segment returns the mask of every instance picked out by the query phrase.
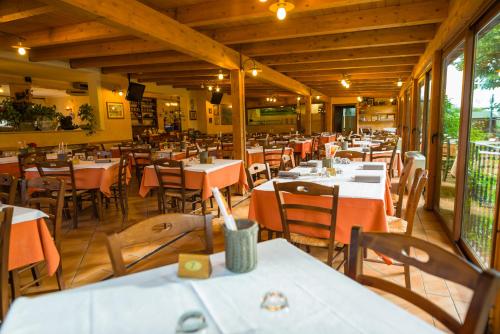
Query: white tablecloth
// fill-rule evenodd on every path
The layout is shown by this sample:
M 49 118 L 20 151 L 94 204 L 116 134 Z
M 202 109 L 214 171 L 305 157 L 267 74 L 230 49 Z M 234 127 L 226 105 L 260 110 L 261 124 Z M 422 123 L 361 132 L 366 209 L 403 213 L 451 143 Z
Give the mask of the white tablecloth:
M 0 204 L 0 210 L 1 210 L 6 207 L 13 207 L 14 209 L 13 215 L 13 219 L 12 223 L 15 224 L 39 219 L 48 217 L 48 215 L 43 212 L 39 210 L 29 208 Z
M 213 273 L 209 280 L 193 280 L 179 279 L 176 275 L 178 265 L 172 265 L 71 290 L 30 299 L 22 297 L 15 301 L 1 329 L 1 333 L 52 333 L 71 334 L 86 333 L 121 333 L 174 333 L 177 320 L 185 311 L 200 310 L 208 320 L 208 333 L 375 333 L 439 333 L 437 329 L 408 313 L 399 307 L 289 244 L 282 238 L 258 244 L 258 267 L 248 274 L 232 274 L 224 268 L 224 253 L 212 255 Z M 280 291 L 288 298 L 289 310 L 273 313 L 260 309 L 261 298 L 269 291 Z
M 16 156 L 12 156 L 8 157 L 0 157 L 0 164 L 6 164 L 17 163 L 18 161 L 18 157 Z
M 214 162 L 211 164 L 202 164 L 197 161 L 199 160 L 189 161 L 185 162 L 184 169 L 185 171 L 202 172 L 207 173 L 215 171 L 231 165 L 239 164 L 243 161 L 241 160 L 218 159 L 214 159 Z M 145 168 L 154 168 L 154 165 L 150 165 Z
M 119 164 L 120 159 L 115 158 L 111 158 L 111 162 L 101 163 L 97 163 L 94 161 L 81 161 L 78 163 L 73 165 L 74 170 L 89 169 L 108 169 L 113 167 L 118 164 Z M 61 170 L 61 168 L 44 168 L 45 171 L 56 171 Z M 32 167 L 25 170 L 31 172 L 36 172 L 38 171 L 36 167 Z
M 338 170 L 342 170 L 342 173 L 332 177 L 306 176 L 301 176 L 297 179 L 276 178 L 261 185 L 254 189 L 264 191 L 274 191 L 272 181 L 284 182 L 299 181 L 312 182 L 330 186 L 339 185 L 339 196 L 346 198 L 359 198 L 384 200 L 385 196 L 385 180 L 386 176 L 385 163 L 381 162 L 352 162 L 351 164 L 337 165 L 332 166 Z M 368 183 L 354 182 L 354 175 L 373 176 L 380 176 L 380 183 Z M 382 170 L 362 170 L 361 166 L 367 164 L 384 166 Z M 296 167 L 290 172 L 298 172 L 302 175 L 309 173 L 312 168 Z

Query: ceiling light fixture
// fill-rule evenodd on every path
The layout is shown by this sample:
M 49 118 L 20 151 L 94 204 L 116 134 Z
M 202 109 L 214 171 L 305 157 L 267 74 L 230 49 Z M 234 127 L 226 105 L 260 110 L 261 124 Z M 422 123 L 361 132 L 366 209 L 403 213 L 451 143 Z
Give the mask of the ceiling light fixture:
M 301 97 L 299 95 L 297 98 L 297 101 L 300 101 L 301 99 Z
M 316 95 L 316 100 L 320 100 L 321 97 L 318 95 L 317 97 Z
M 204 83 L 201 83 L 201 87 L 200 85 L 201 89 L 204 89 L 205 88 Z
M 276 13 L 277 18 L 280 20 L 284 20 L 287 16 L 287 12 L 289 12 L 295 8 L 294 4 L 288 1 L 284 0 L 278 0 L 269 7 L 269 10 Z
M 401 78 L 400 77 L 397 83 L 397 86 L 400 87 L 402 87 L 403 83 Z
M 119 96 L 123 96 L 123 90 L 121 89 L 119 89 L 118 94 Z
M 394 98 L 390 98 L 390 102 L 391 104 L 394 100 Z
M 263 3 L 267 2 L 267 0 L 259 0 L 259 2 Z
M 212 85 L 208 85 L 208 90 L 211 91 L 213 90 L 213 86 Z
M 219 80 L 223 80 L 224 79 L 224 75 L 222 71 L 223 70 L 219 70 L 218 77 Z
M 26 55 L 27 51 L 31 48 L 22 45 L 22 41 L 20 38 L 17 45 L 13 45 L 12 48 L 17 49 L 17 53 L 22 56 Z
M 257 62 L 254 60 L 250 58 L 246 60 L 243 63 L 241 70 L 249 73 L 254 77 L 255 77 L 259 74 L 258 73 L 262 72 L 262 69 L 257 66 Z M 249 67 L 245 66 L 248 62 L 252 62 L 252 65 Z
M 217 84 L 215 91 L 216 89 L 216 92 L 220 92 L 220 88 Z
M 350 80 L 349 80 L 347 75 L 344 75 L 341 81 L 340 81 L 342 86 L 346 88 L 349 88 L 351 83 Z
M 363 100 L 364 99 L 360 96 L 357 97 L 358 102 L 362 102 Z

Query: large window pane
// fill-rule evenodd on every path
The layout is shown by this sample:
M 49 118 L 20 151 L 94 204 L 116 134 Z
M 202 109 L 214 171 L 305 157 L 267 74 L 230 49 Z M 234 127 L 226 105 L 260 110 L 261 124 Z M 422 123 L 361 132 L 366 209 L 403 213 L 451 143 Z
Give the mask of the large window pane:
M 462 228 L 462 238 L 485 266 L 489 266 L 491 257 L 496 193 L 500 147 L 499 137 L 500 129 L 500 112 L 499 108 L 500 98 L 500 77 L 497 71 L 500 51 L 500 16 L 498 16 L 476 34 L 474 65 L 474 81 L 471 120 L 469 126 L 469 135 L 467 165 L 467 177 L 465 191 L 464 213 Z
M 456 161 L 460 120 L 463 74 L 463 61 L 464 57 L 463 48 L 463 42 L 450 52 L 444 60 L 444 66 L 443 87 L 444 91 L 441 111 L 441 136 L 440 140 L 441 162 L 441 172 L 440 185 L 438 188 L 439 194 L 437 208 L 450 231 L 453 231 L 454 209 L 456 189 Z

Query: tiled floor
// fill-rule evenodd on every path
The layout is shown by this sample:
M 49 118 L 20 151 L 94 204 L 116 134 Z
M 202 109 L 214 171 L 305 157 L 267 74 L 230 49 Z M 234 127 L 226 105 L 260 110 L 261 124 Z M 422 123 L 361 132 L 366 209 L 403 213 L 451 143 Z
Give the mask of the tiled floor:
M 105 235 L 123 229 L 121 215 L 113 204 L 105 212 L 105 218 L 103 222 L 96 221 L 93 217 L 90 209 L 84 210 L 80 217 L 79 227 L 75 229 L 69 229 L 69 222 L 65 223 L 62 245 L 62 260 L 64 277 L 66 288 L 73 288 L 87 284 L 97 282 L 111 275 L 111 267 L 105 244 Z M 412 268 L 411 275 L 411 281 L 413 290 L 437 303 L 445 310 L 458 319 L 462 319 L 467 309 L 471 293 L 465 288 L 421 272 Z M 415 223 L 414 236 L 430 241 L 450 251 L 455 251 L 433 213 L 419 208 Z M 140 198 L 137 194 L 137 185 L 133 184 L 130 190 L 130 212 L 128 222 L 123 226 L 127 226 L 143 219 L 157 214 L 156 197 Z M 194 236 L 181 245 L 169 248 L 155 255 L 148 263 L 148 267 L 158 266 L 176 261 L 175 249 L 181 249 L 202 247 L 198 236 Z M 391 280 L 400 284 L 404 284 L 404 278 L 402 274 L 402 267 L 370 262 L 365 262 L 365 272 Z M 441 328 L 445 328 L 428 315 L 419 309 L 391 295 L 382 293 L 382 295 L 407 309 L 412 313 Z M 249 200 L 244 200 L 240 197 L 233 197 L 233 203 L 242 202 L 233 209 L 234 216 L 242 218 L 247 218 Z M 223 251 L 223 240 L 220 225 L 215 224 L 214 233 L 216 251 Z M 55 279 L 51 279 L 35 290 L 39 292 L 55 289 Z M 312 249 L 311 254 L 321 259 L 326 258 L 325 251 L 317 249 Z M 141 255 L 135 251 L 127 255 L 131 260 Z M 418 258 L 424 255 L 416 253 Z M 376 257 L 373 253 L 369 257 Z

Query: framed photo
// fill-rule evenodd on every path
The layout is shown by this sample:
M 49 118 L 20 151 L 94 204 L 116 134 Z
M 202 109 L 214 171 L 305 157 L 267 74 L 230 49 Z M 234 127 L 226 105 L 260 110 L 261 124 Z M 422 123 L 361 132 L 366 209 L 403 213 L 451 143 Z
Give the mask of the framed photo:
M 189 115 L 189 119 L 191 120 L 195 120 L 197 119 L 197 115 L 196 110 L 190 110 Z
M 211 115 L 212 113 L 212 108 L 208 108 L 208 114 Z
M 212 124 L 213 121 L 212 118 L 209 118 L 209 124 Z
M 215 117 L 215 125 L 220 125 L 221 122 L 220 117 Z
M 117 102 L 108 102 L 106 103 L 107 107 L 107 111 L 108 119 L 123 119 L 124 117 L 124 110 L 123 103 Z

